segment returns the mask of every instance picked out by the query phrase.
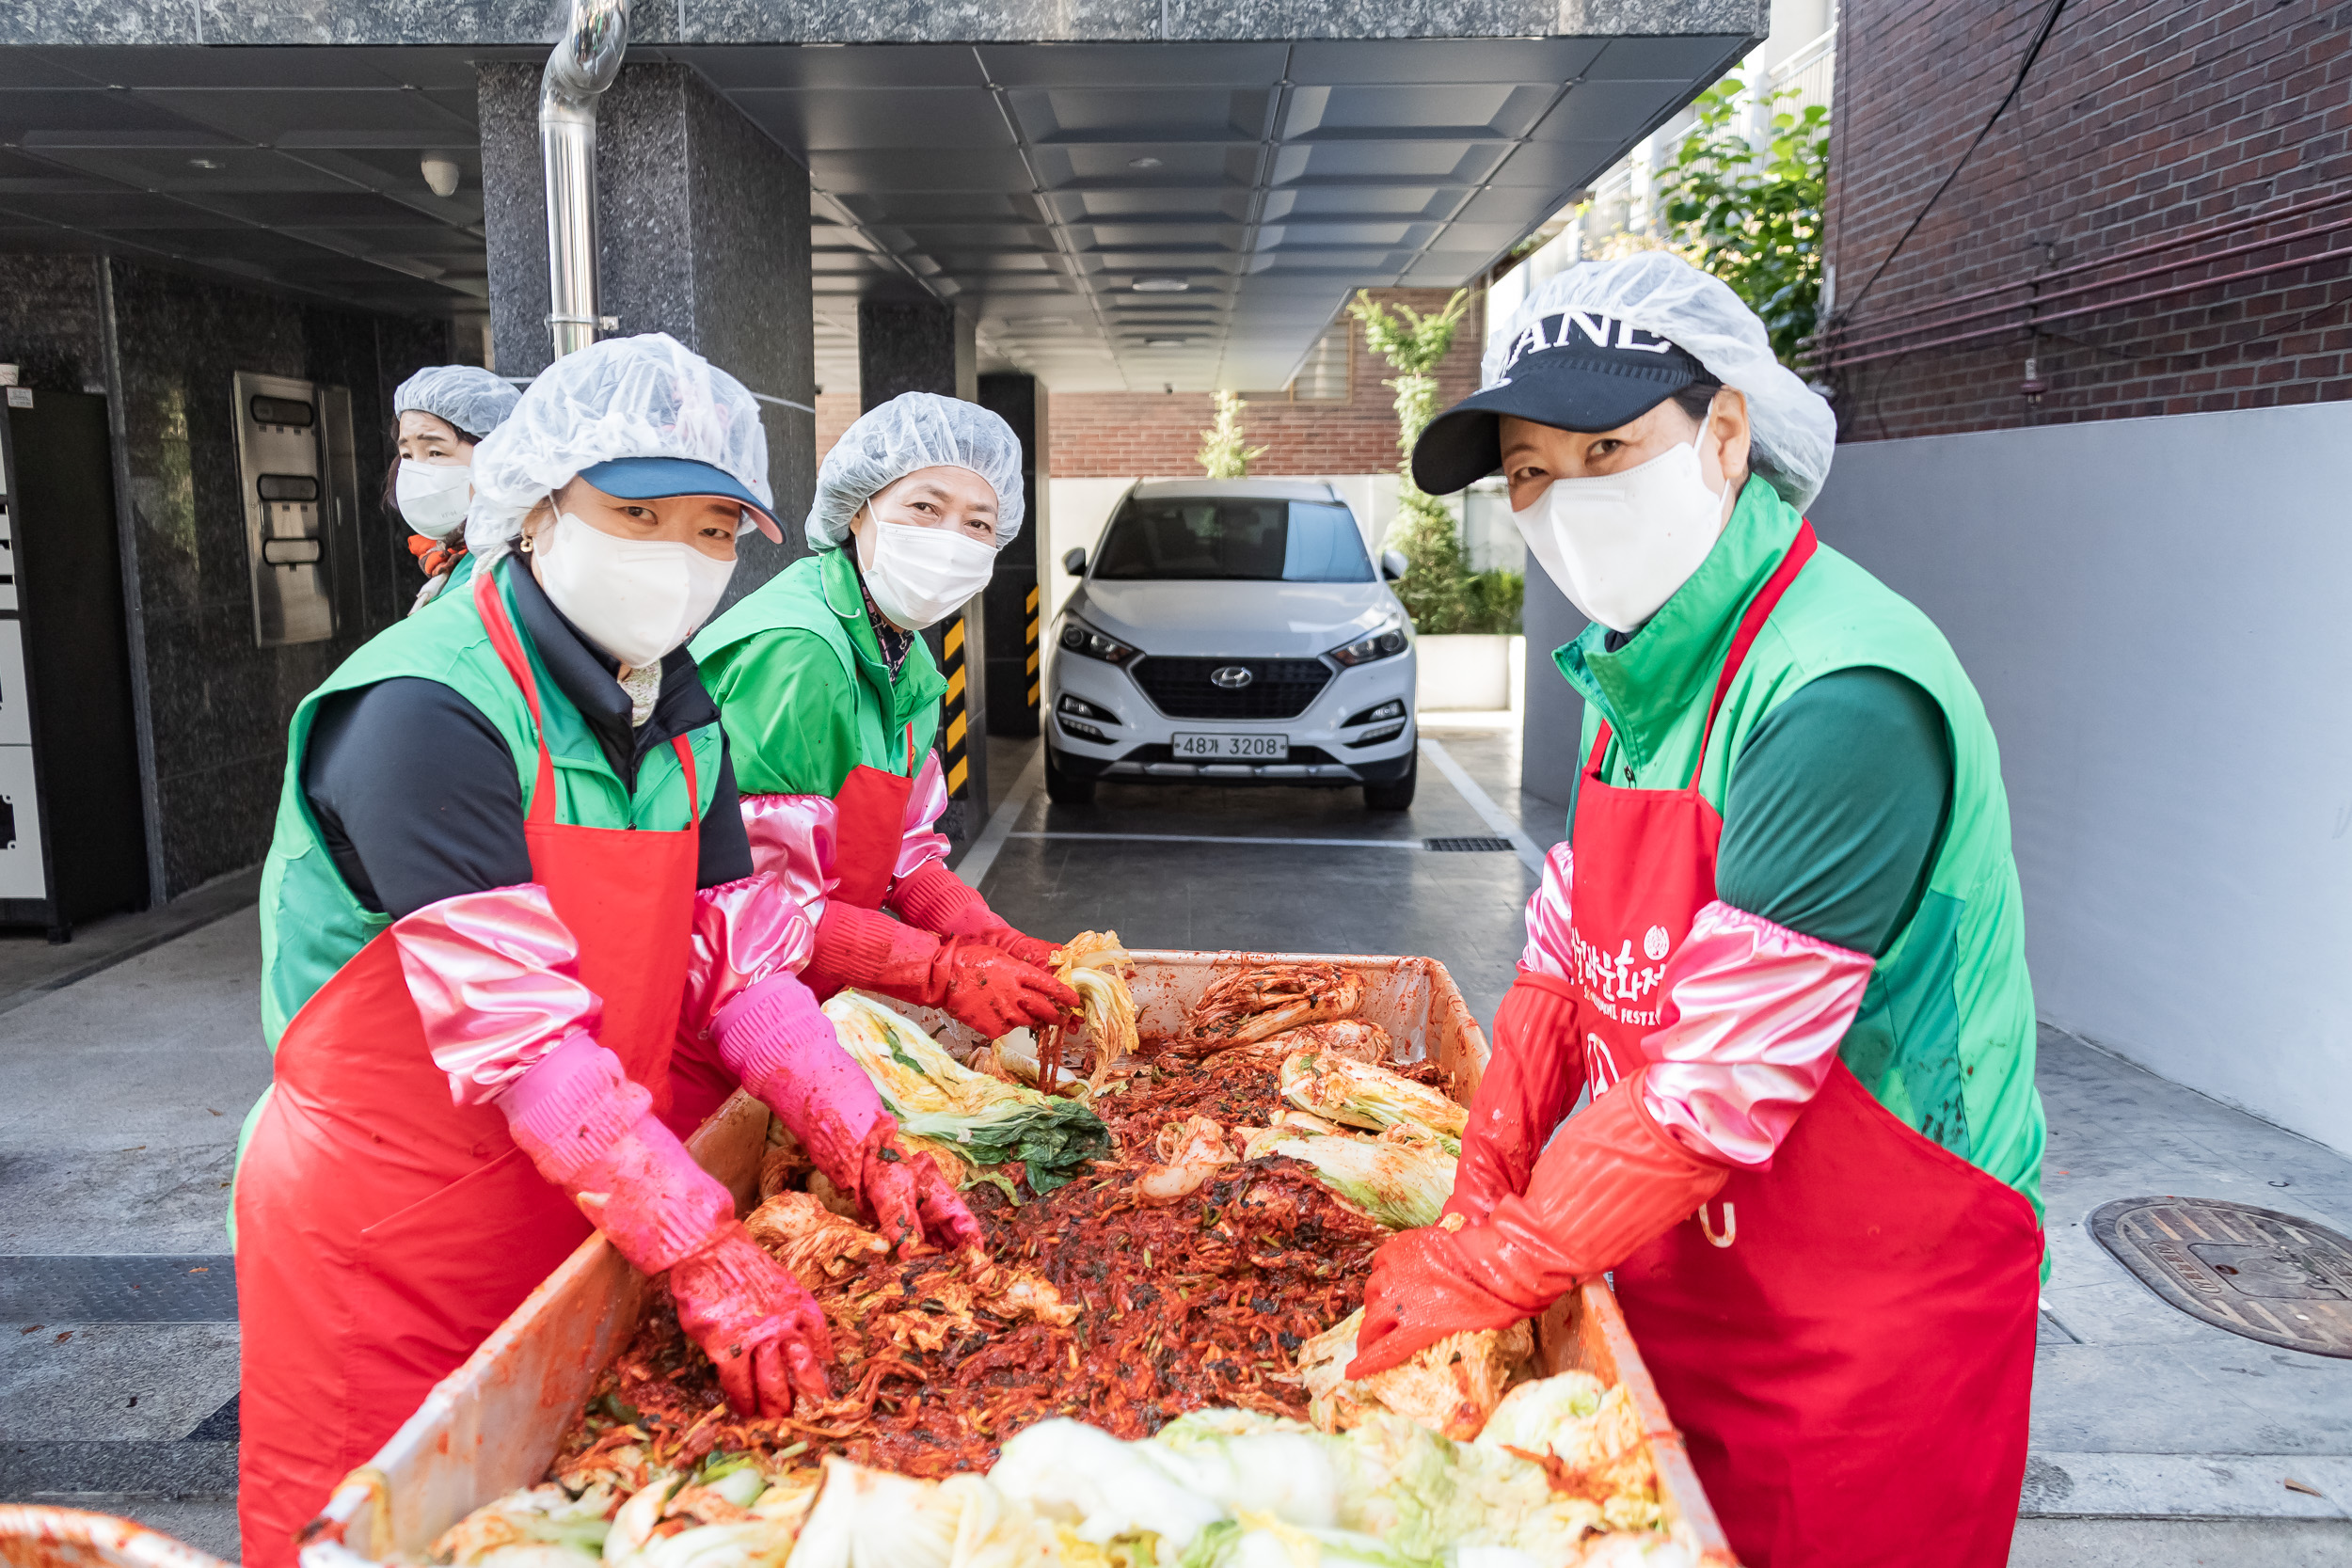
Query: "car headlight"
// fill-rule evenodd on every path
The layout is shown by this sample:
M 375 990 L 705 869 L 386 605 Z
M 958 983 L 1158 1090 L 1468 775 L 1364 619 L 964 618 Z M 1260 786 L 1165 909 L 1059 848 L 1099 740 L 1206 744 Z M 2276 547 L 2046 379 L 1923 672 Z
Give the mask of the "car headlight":
M 1373 631 L 1343 646 L 1329 651 L 1328 657 L 1343 666 L 1355 666 L 1401 655 L 1409 645 L 1404 618 L 1394 615 Z
M 1121 665 L 1137 656 L 1138 650 L 1105 635 L 1073 615 L 1066 615 L 1059 644 L 1066 650 L 1115 665 Z

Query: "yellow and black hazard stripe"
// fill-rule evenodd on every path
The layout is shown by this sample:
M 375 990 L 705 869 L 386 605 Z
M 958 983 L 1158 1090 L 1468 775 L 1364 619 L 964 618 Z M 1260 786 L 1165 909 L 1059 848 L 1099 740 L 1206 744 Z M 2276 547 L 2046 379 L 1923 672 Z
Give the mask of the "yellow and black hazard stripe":
M 1040 676 L 1041 655 L 1040 637 L 1040 589 L 1033 584 L 1026 592 L 1025 644 L 1026 692 L 1026 705 L 1034 719 L 1039 710 L 1041 690 Z
M 948 624 L 944 635 L 942 666 L 946 678 L 944 705 L 945 770 L 950 797 L 965 797 L 969 770 L 966 750 L 968 736 L 965 616 L 960 614 Z

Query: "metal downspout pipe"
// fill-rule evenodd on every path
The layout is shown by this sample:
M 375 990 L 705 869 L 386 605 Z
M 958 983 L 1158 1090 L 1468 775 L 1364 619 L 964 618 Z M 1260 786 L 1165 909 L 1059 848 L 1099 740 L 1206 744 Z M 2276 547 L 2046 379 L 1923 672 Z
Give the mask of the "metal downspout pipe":
M 547 208 L 550 298 L 548 322 L 555 358 L 586 347 L 596 341 L 598 331 L 618 325 L 598 311 L 598 240 L 596 181 L 596 102 L 617 76 L 628 41 L 628 0 L 571 0 L 569 24 L 544 70 L 538 108 Z

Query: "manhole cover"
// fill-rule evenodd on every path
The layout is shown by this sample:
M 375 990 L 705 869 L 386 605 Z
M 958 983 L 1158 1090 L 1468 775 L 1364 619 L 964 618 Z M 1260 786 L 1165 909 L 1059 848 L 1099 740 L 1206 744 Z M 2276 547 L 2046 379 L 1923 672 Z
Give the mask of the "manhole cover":
M 1457 836 L 1454 837 L 1432 837 L 1424 840 L 1425 850 L 1437 852 L 1509 852 L 1514 847 L 1508 838 L 1489 836 Z
M 2199 1320 L 2261 1342 L 2320 1355 L 2352 1359 L 2352 1240 L 2303 1217 L 2225 1200 L 2154 1196 L 2115 1200 L 2095 1210 L 2088 1220 L 2091 1235 L 2156 1295 Z

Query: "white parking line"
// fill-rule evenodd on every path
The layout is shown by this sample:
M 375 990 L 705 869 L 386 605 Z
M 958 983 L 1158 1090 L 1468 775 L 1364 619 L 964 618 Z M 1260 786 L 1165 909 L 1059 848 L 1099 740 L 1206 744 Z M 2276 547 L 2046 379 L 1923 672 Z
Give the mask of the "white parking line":
M 1009 838 L 1030 840 L 1083 840 L 1134 842 L 1240 844 L 1381 848 L 1423 851 L 1427 847 L 1418 840 L 1311 837 L 1276 837 L 1258 835 L 1211 835 L 1056 832 L 1023 832 L 1007 833 Z
M 1041 741 L 1016 781 L 1011 791 L 993 814 L 980 835 L 954 869 L 966 885 L 977 889 L 988 873 L 1025 805 L 1043 784 L 1043 745 Z
M 1544 854 L 1524 832 L 1466 772 L 1439 741 L 1423 734 L 1419 740 L 1420 752 L 1430 759 L 1454 788 L 1496 834 L 1508 838 L 1523 865 L 1540 877 L 1544 868 Z

